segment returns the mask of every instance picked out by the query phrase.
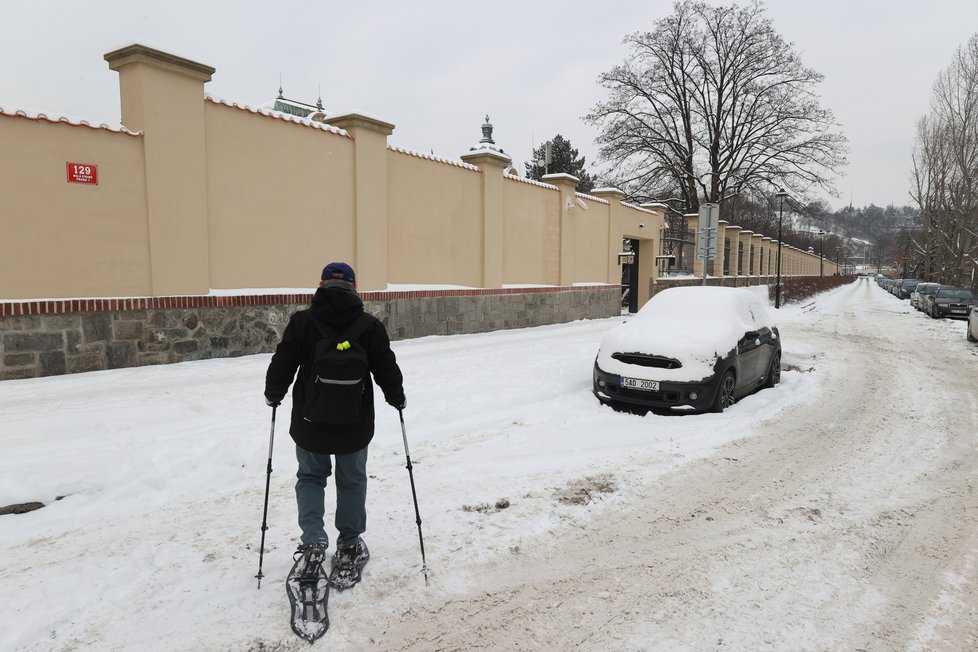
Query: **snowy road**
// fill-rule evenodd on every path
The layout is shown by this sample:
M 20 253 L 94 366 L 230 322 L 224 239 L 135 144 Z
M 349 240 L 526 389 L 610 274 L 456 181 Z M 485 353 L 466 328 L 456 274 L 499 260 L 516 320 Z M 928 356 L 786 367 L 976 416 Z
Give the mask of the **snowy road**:
M 828 369 L 809 404 L 797 406 L 759 424 L 752 437 L 734 441 L 710 456 L 638 488 L 626 515 L 616 510 L 594 519 L 585 531 L 570 530 L 502 566 L 494 565 L 475 593 L 462 599 L 434 600 L 387 630 L 380 649 L 453 649 L 470 647 L 474 641 L 498 649 L 655 649 L 972 650 L 978 648 L 978 447 L 978 358 L 950 345 L 933 323 L 909 323 L 905 302 L 898 304 L 865 281 L 843 289 L 810 313 L 813 318 L 781 328 L 788 350 L 798 341 L 813 354 L 813 367 Z M 911 345 L 921 342 L 927 358 L 911 354 Z M 911 400 L 924 385 L 927 401 Z
M 590 370 L 598 340 L 618 319 L 468 336 L 426 338 L 394 344 L 407 379 L 407 420 L 431 580 L 425 588 L 397 415 L 382 408 L 371 452 L 368 541 L 373 556 L 360 587 L 330 599 L 331 629 L 315 648 L 338 650 L 657 650 L 661 649 L 968 650 L 978 646 L 978 349 L 965 341 L 962 324 L 930 320 L 864 279 L 778 313 L 788 368 L 779 387 L 744 399 L 723 415 L 636 417 L 599 407 L 590 394 Z M 288 629 L 283 579 L 294 549 L 293 448 L 281 424 L 277 434 L 263 590 L 254 587 L 268 429 L 260 392 L 268 355 L 0 384 L 0 504 L 67 497 L 31 514 L 0 517 L 0 650 L 309 650 Z

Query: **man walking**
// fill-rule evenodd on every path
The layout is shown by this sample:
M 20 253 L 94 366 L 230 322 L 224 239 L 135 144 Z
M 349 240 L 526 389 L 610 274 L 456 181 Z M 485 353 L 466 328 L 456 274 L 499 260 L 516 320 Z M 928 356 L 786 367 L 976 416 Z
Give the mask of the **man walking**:
M 370 554 L 361 537 L 366 528 L 367 448 L 374 434 L 374 406 L 371 374 L 381 389 L 387 403 L 401 411 L 406 407 L 402 376 L 383 324 L 365 311 L 357 293 L 354 269 L 339 261 L 325 266 L 310 308 L 293 313 L 266 373 L 265 397 L 268 405 L 278 406 L 295 377 L 290 433 L 295 442 L 298 465 L 296 493 L 301 540 L 296 556 L 298 572 L 317 572 L 326 555 L 328 540 L 324 527 L 326 479 L 335 471 L 336 499 L 335 524 L 338 534 L 330 584 L 341 590 L 355 585 Z

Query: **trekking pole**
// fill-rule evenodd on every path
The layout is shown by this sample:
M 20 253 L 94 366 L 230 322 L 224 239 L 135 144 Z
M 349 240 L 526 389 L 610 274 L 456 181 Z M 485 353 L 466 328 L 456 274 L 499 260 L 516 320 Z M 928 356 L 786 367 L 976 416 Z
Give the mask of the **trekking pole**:
M 407 441 L 405 424 L 403 414 L 403 410 L 399 409 L 399 414 L 407 465 L 406 465 L 409 475 L 419 536 L 419 540 L 422 559 L 422 571 L 424 575 L 426 586 L 428 585 L 428 579 L 422 531 L 421 526 L 422 522 L 419 511 L 416 491 L 413 476 L 412 465 Z
M 261 529 L 261 540 L 259 566 L 257 575 L 255 576 L 258 580 L 258 589 L 260 590 L 261 581 L 263 577 L 262 568 L 265 538 L 265 533 L 267 529 L 267 517 L 269 493 L 270 481 L 270 477 L 272 470 L 272 455 L 274 439 L 275 421 L 277 406 L 273 405 L 272 410 L 270 439 L 267 466 L 263 519 Z

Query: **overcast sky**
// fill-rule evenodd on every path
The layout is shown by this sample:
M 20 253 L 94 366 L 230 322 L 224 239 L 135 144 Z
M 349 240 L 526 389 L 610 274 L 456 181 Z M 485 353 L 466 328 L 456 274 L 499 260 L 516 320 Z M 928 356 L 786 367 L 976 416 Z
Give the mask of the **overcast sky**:
M 109 70 L 102 54 L 129 42 L 142 42 L 217 68 L 207 93 L 255 106 L 275 98 L 281 77 L 286 97 L 314 103 L 320 91 L 328 113 L 360 112 L 395 123 L 392 145 L 455 159 L 478 141 L 486 114 L 495 127 L 494 138 L 521 170 L 535 146 L 559 132 L 594 163 L 596 130 L 580 118 L 606 96 L 596 78 L 625 58 L 624 35 L 649 29 L 655 20 L 672 12 L 671 0 L 534 2 L 530 0 L 475 2 L 461 0 L 275 3 L 264 1 L 43 1 L 0 0 L 0 107 L 65 115 L 119 125 L 118 74 Z M 826 76 L 820 90 L 823 106 L 832 110 L 851 144 L 850 164 L 830 205 L 907 204 L 915 120 L 926 112 L 933 82 L 958 47 L 978 30 L 978 0 L 772 0 L 766 5 L 777 30 L 801 52 L 804 63 Z

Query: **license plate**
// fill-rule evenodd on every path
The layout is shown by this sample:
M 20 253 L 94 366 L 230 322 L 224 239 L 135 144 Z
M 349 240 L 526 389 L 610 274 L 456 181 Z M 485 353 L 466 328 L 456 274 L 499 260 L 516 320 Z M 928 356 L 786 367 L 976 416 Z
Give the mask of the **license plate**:
M 962 309 L 952 309 L 951 311 L 952 313 L 961 314 L 966 314 L 968 310 Z
M 621 377 L 621 387 L 624 388 L 643 391 L 659 391 L 659 383 L 660 382 L 640 379 Z

